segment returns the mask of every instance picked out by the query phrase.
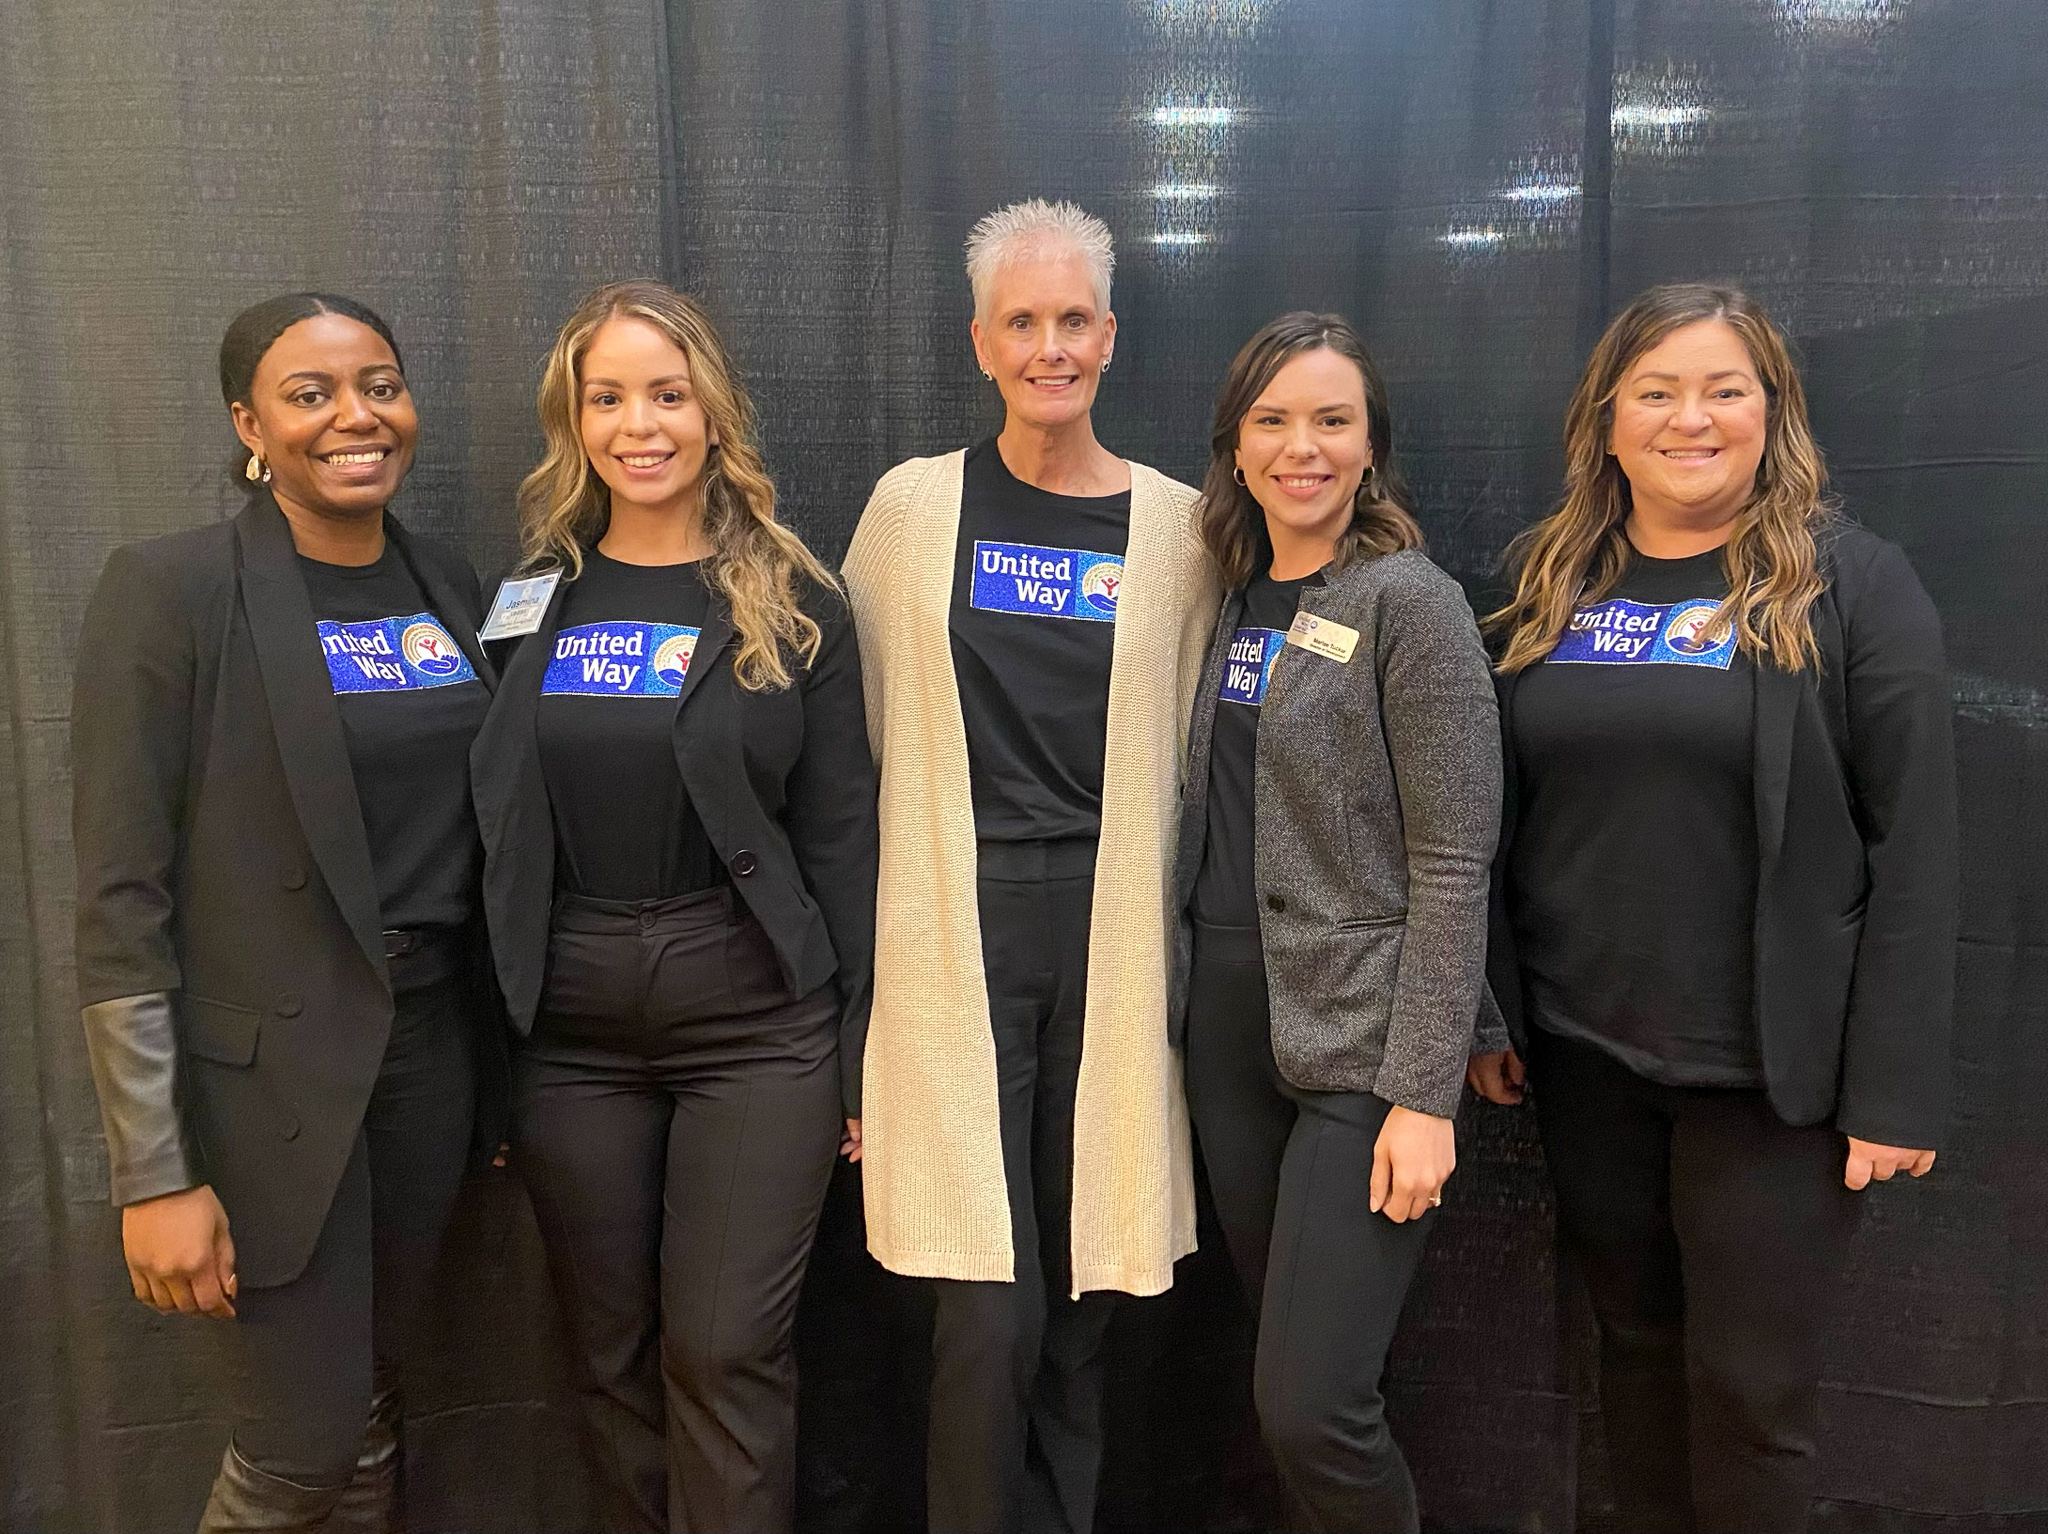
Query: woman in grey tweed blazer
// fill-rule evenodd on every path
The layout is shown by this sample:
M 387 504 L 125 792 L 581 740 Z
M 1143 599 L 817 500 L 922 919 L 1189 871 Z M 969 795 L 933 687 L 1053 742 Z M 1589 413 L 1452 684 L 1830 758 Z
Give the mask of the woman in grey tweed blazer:
M 1261 1312 L 1254 1389 L 1263 1433 L 1280 1469 L 1292 1527 L 1415 1530 L 1418 1516 L 1410 1477 L 1385 1425 L 1379 1386 L 1389 1342 L 1455 1155 L 1453 1124 L 1482 997 L 1489 865 L 1499 824 L 1500 762 L 1494 689 L 1475 625 L 1459 587 L 1427 560 L 1393 462 L 1385 389 L 1355 330 L 1339 316 L 1294 313 L 1267 324 L 1239 353 L 1218 399 L 1202 533 L 1229 590 L 1194 705 L 1178 851 L 1172 1024 L 1185 1049 L 1189 1104 L 1232 1258 Z

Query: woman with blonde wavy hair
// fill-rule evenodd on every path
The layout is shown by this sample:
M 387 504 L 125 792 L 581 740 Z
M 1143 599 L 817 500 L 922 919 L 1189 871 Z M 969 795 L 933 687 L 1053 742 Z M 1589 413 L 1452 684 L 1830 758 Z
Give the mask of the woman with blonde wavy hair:
M 713 325 L 693 301 L 652 281 L 602 287 L 566 321 L 544 367 L 538 401 L 547 454 L 520 488 L 522 567 L 501 589 L 484 637 L 513 640 L 501 689 L 472 756 L 493 957 L 514 1032 L 512 1157 L 530 1191 L 577 1362 L 599 1527 L 775 1532 L 793 1523 L 794 1378 L 790 1339 L 796 1300 L 836 1149 L 858 1155 L 859 1069 L 870 994 L 876 872 L 876 776 L 867 745 L 857 640 L 837 583 L 776 516 L 776 493 L 755 441 L 752 406 Z
M 1602 1410 L 1622 1521 L 1633 1530 L 1804 1530 L 1811 1492 L 1821 1342 L 1866 1184 L 1929 1171 L 1946 1124 L 1956 916 L 1955 786 L 1940 619 L 1900 550 L 1834 514 L 1786 341 L 1755 300 L 1734 289 L 1686 284 L 1649 289 L 1615 318 L 1591 356 L 1567 414 L 1565 502 L 1510 547 L 1515 596 L 1495 615 L 1506 788 L 1488 967 L 1516 1044 L 1474 1054 L 1471 1084 L 1496 1103 L 1519 1100 L 1526 1056 L 1565 1244 L 1582 1266 L 1600 1325 Z

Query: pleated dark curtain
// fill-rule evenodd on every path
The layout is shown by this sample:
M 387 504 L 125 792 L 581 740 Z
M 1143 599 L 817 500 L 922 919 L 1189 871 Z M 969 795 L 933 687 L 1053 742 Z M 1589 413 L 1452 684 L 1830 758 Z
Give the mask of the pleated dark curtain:
M 904 455 L 960 445 L 997 420 L 967 348 L 959 243 L 977 214 L 1020 195 L 1071 195 L 1118 231 L 1120 342 L 1097 422 L 1112 447 L 1191 478 L 1203 463 L 1213 388 L 1242 337 L 1283 307 L 1341 308 L 1363 324 L 1392 383 L 1399 450 L 1439 561 L 1480 588 L 1503 542 L 1554 494 L 1560 410 L 1585 350 L 1611 310 L 1651 281 L 1728 277 L 1759 292 L 1800 340 L 1819 430 L 1847 509 L 1910 553 L 1943 611 L 1955 671 L 1966 851 L 1956 1128 L 1933 1178 L 1874 1194 L 1828 1352 L 1823 1528 L 1889 1530 L 2048 1528 L 2048 899 L 2048 452 L 2048 8 L 2028 0 L 796 0 L 273 4 L 6 0 L 0 15 L 0 1328 L 0 1527 L 29 1530 L 188 1528 L 224 1436 L 204 1326 L 159 1320 L 128 1298 L 72 995 L 66 719 L 73 646 L 86 591 L 113 544 L 217 517 L 228 432 L 211 374 L 219 329 L 241 304 L 288 287 L 329 286 L 376 303 L 397 326 L 423 409 L 423 449 L 401 511 L 494 567 L 511 549 L 510 492 L 536 452 L 530 390 L 553 327 L 582 290 L 619 275 L 659 273 L 703 295 L 745 361 L 792 523 L 836 555 L 877 473 Z M 1429 1517 L 1448 1528 L 1609 1527 L 1580 1300 L 1552 1259 L 1541 1161 L 1525 1114 L 1477 1108 L 1389 1383 Z M 499 1178 L 468 1197 L 413 1395 L 408 1467 L 416 1529 L 566 1529 L 583 1511 L 554 1316 L 521 1193 Z M 1272 1496 L 1248 1417 L 1249 1324 L 1212 1243 L 1165 1299 L 1127 1307 L 1119 1325 L 1101 1525 L 1113 1530 L 1271 1527 Z M 856 1187 L 841 1179 L 805 1303 L 805 1524 L 818 1530 L 904 1528 L 919 1513 L 919 1299 L 859 1258 Z

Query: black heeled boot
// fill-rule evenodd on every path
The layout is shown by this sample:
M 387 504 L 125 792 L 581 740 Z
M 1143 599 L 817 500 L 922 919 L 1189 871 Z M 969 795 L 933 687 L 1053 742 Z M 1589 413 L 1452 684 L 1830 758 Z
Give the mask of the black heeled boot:
M 397 1386 L 381 1381 L 374 1392 L 355 1474 L 335 1504 L 324 1528 L 327 1534 L 393 1534 L 397 1527 L 397 1504 L 399 1473 L 399 1428 L 402 1414 Z
M 198 1527 L 198 1534 L 318 1534 L 345 1487 L 308 1487 L 261 1470 L 242 1457 L 231 1440 Z

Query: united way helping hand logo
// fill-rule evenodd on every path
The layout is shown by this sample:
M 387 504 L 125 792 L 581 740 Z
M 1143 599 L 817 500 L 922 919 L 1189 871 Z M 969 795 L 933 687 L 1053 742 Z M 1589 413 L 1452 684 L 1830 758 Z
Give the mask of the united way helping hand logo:
M 687 677 L 699 631 L 686 629 L 661 641 L 655 649 L 652 661 L 652 670 L 656 680 L 679 693 Z
M 401 634 L 400 648 L 405 660 L 425 676 L 442 679 L 451 678 L 467 663 L 450 637 L 439 624 L 431 621 L 416 621 L 407 626 Z
M 472 666 L 450 634 L 432 615 L 425 613 L 349 623 L 323 619 L 316 626 L 335 694 L 426 689 L 477 680 Z

